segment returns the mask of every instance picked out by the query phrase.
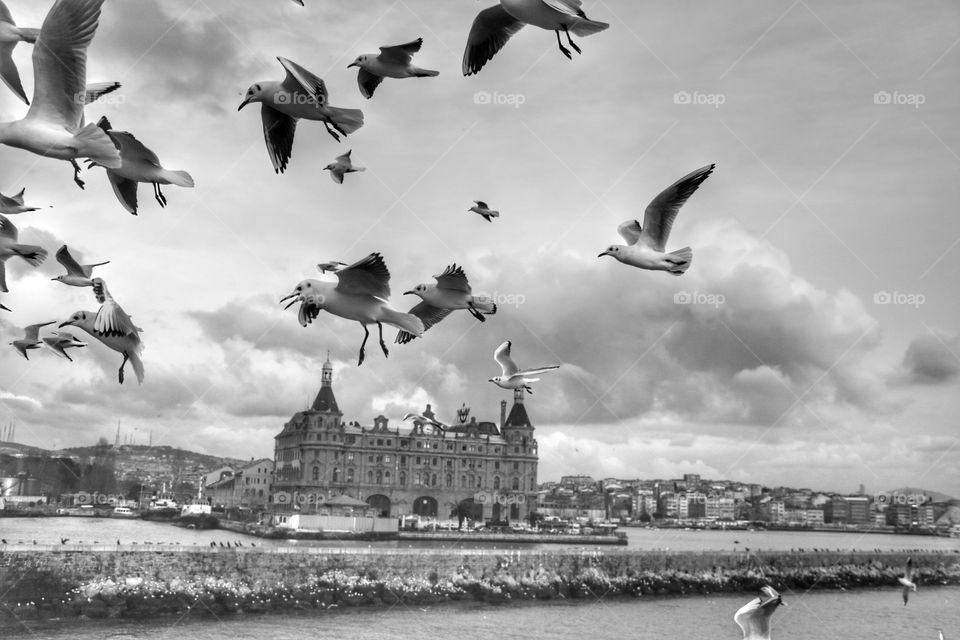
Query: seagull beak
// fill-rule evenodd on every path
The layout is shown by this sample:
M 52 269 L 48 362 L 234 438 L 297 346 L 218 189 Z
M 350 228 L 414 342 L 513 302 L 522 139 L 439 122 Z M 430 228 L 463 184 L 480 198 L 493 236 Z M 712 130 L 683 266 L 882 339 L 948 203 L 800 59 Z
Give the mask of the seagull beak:
M 602 257 L 606 255 L 609 255 L 608 252 L 605 251 L 601 253 L 596 257 Z
M 0 309 L 7 310 L 5 311 L 11 312 L 11 310 L 3 305 L 1 303 L 0 305 Z
M 348 65 L 347 66 L 348 69 L 352 67 L 357 66 L 357 63 L 355 62 L 353 62 Z
M 402 294 L 404 295 L 415 294 L 415 292 L 411 290 L 412 291 L 406 291 Z
M 67 320 L 59 325 L 58 324 L 58 328 L 62 328 L 66 326 L 72 326 L 72 321 Z
M 238 110 L 239 111 L 243 109 L 246 105 L 250 103 L 251 99 L 247 98 L 239 105 Z
M 281 303 L 292 298 L 292 299 L 288 304 L 284 306 L 284 310 L 288 309 L 295 304 L 298 300 L 297 295 L 299 293 L 295 292 L 281 299 L 280 302 Z
M 495 381 L 491 378 L 492 379 L 488 379 L 488 382 L 493 382 Z

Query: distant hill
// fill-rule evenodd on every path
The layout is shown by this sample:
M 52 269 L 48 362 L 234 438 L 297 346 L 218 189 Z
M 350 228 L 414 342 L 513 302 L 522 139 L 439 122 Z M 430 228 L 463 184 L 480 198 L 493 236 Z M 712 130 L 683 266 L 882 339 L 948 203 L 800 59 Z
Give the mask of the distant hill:
M 171 461 L 175 460 L 186 466 L 197 466 L 207 468 L 216 468 L 222 466 L 234 466 L 245 463 L 247 461 L 232 458 L 213 456 L 166 445 L 157 446 L 137 445 L 122 445 L 116 448 L 110 447 L 115 453 L 117 462 L 121 463 L 126 459 L 140 458 L 146 456 L 157 459 Z M 68 455 L 82 457 L 92 457 L 97 455 L 97 445 L 82 447 L 76 447 L 65 449 L 59 452 Z

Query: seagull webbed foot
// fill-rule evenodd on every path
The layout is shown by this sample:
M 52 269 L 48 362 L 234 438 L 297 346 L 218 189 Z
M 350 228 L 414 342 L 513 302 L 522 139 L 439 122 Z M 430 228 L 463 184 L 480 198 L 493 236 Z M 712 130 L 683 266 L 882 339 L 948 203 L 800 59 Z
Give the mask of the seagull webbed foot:
M 338 142 L 340 142 L 340 136 L 332 129 L 330 124 L 324 121 L 324 124 L 329 135 L 330 135 Z M 341 131 L 334 124 L 334 126 L 341 134 L 346 135 Z
M 555 31 L 557 39 L 558 46 L 560 50 L 567 58 L 572 60 L 572 56 L 569 50 L 564 47 L 560 39 L 560 35 L 559 31 Z
M 158 183 L 154 183 L 155 198 L 162 208 L 166 207 L 167 200 L 163 193 L 162 193 L 160 185 Z
M 578 54 L 582 54 L 581 50 L 572 40 L 568 28 L 564 24 L 564 31 L 566 35 L 569 44 Z
M 73 181 L 82 189 L 84 189 L 85 182 L 79 178 L 80 171 L 80 167 L 74 159 L 71 159 L 70 162 L 74 169 L 74 176 Z
M 379 341 L 380 345 L 385 357 L 389 357 L 389 352 L 383 339 L 382 328 L 382 324 L 378 322 L 379 334 Z

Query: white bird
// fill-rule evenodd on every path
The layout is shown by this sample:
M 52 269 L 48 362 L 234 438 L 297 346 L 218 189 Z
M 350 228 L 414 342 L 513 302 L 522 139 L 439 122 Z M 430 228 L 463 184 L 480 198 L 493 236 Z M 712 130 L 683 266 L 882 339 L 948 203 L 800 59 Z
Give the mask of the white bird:
M 327 165 L 323 168 L 330 171 L 330 175 L 333 181 L 339 184 L 343 183 L 344 176 L 346 173 L 366 171 L 366 167 L 357 166 L 353 165 L 351 159 L 352 150 L 348 150 L 345 154 L 338 156 L 334 162 Z
M 93 278 L 94 293 L 102 307 L 95 313 L 88 311 L 76 311 L 70 319 L 60 324 L 59 328 L 74 326 L 86 332 L 109 348 L 122 354 L 123 360 L 119 369 L 118 379 L 121 385 L 124 381 L 124 367 L 129 359 L 139 383 L 144 381 L 144 368 L 140 356 L 143 347 L 139 332 L 143 330 L 135 326 L 131 318 L 113 298 L 107 289 L 105 282 L 100 278 Z
M 571 53 L 560 41 L 560 31 L 564 32 L 570 46 L 579 54 L 581 50 L 571 39 L 571 32 L 580 37 L 595 34 L 608 28 L 609 24 L 588 19 L 581 8 L 582 0 L 501 0 L 500 4 L 481 11 L 476 17 L 470 30 L 462 64 L 463 76 L 478 73 L 489 60 L 504 47 L 508 40 L 524 26 L 528 24 L 555 32 L 559 49 L 568 59 L 572 59 Z
M 485 322 L 484 314 L 496 314 L 497 306 L 490 298 L 474 296 L 466 275 L 462 268 L 454 264 L 449 266 L 440 275 L 432 276 L 437 280 L 436 284 L 419 284 L 411 290 L 404 292 L 404 295 L 413 294 L 418 296 L 423 300 L 408 311 L 423 321 L 425 331 L 442 320 L 454 310 L 467 309 L 478 321 Z M 410 342 L 415 336 L 407 332 L 402 331 L 397 334 L 396 342 L 402 344 Z
M 905 607 L 907 604 L 910 591 L 917 592 L 917 586 L 913 580 L 913 568 L 912 557 L 908 557 L 905 568 L 904 576 L 898 578 L 898 582 L 903 586 L 902 593 L 902 597 Z
M 368 324 L 378 324 L 380 345 L 385 356 L 389 355 L 382 333 L 384 323 L 419 336 L 424 332 L 424 326 L 420 319 L 413 315 L 396 311 L 388 305 L 390 274 L 380 254 L 373 253 L 351 265 L 335 272 L 338 284 L 308 279 L 299 283 L 291 294 L 281 299 L 281 303 L 292 298 L 286 309 L 299 301 L 301 305 L 298 314 L 300 324 L 305 327 L 310 323 L 324 310 L 337 316 L 361 323 L 366 334 L 360 348 L 358 366 L 363 363 L 365 345 L 369 335 Z
M 57 262 L 61 264 L 67 271 L 66 275 L 61 275 L 51 279 L 71 286 L 80 287 L 84 287 L 93 286 L 92 273 L 94 267 L 106 265 L 109 261 L 87 265 L 80 265 L 70 253 L 67 245 L 63 245 L 55 255 Z
M 330 261 L 317 264 L 318 269 L 321 273 L 334 272 L 339 270 L 341 266 L 347 266 L 347 264 L 339 261 Z
M 484 201 L 475 201 L 475 206 L 471 207 L 468 211 L 477 213 L 489 222 L 492 222 L 494 217 L 500 217 L 500 212 L 496 210 L 491 210 Z
M 72 358 L 65 351 L 70 348 L 78 348 L 87 346 L 87 343 L 77 340 L 71 333 L 65 332 L 53 332 L 50 337 L 45 337 L 42 339 L 48 349 L 59 356 L 63 357 L 72 362 Z
M 323 80 L 290 60 L 278 56 L 279 61 L 287 73 L 283 81 L 265 81 L 254 84 L 247 91 L 245 98 L 238 108 L 238 112 L 249 103 L 262 102 L 261 113 L 264 135 L 269 156 L 276 173 L 283 173 L 291 156 L 296 126 L 299 118 L 322 121 L 331 137 L 340 142 L 339 134 L 345 136 L 352 133 L 363 126 L 364 118 L 360 109 L 346 109 L 330 106 L 328 93 Z
M 161 190 L 161 185 L 171 184 L 182 187 L 191 188 L 195 186 L 194 180 L 187 171 L 166 169 L 160 164 L 158 156 L 128 132 L 113 130 L 110 122 L 105 116 L 100 118 L 97 124 L 112 140 L 120 154 L 121 164 L 119 168 L 105 170 L 114 192 L 120 202 L 129 213 L 136 215 L 138 207 L 137 194 L 139 183 L 152 183 L 155 198 L 162 208 L 166 206 L 167 200 Z M 90 161 L 89 167 L 97 165 L 96 161 Z
M 13 50 L 18 42 L 35 43 L 40 29 L 17 27 L 8 9 L 2 0 L 0 0 L 0 79 L 25 103 L 29 103 L 21 83 L 20 77 L 12 55 Z
M 400 79 L 414 77 L 434 77 L 439 75 L 439 71 L 423 69 L 411 64 L 413 54 L 419 51 L 423 42 L 422 37 L 414 41 L 400 45 L 380 47 L 380 54 L 371 53 L 358 56 L 348 67 L 359 67 L 358 84 L 362 95 L 368 99 L 372 97 L 376 89 L 385 77 Z
M 24 197 L 25 189 L 21 189 L 20 192 L 12 196 L 6 196 L 0 193 L 0 214 L 6 214 L 10 215 L 24 213 L 39 210 L 39 208 L 26 206 L 24 203 Z
M 15 340 L 10 343 L 25 359 L 29 360 L 27 351 L 40 348 L 42 344 L 39 337 L 39 330 L 44 327 L 55 324 L 55 320 L 50 322 L 42 323 L 30 325 L 24 328 L 24 338 Z
M 0 123 L 0 143 L 40 155 L 70 162 L 74 169 L 74 182 L 83 189 L 84 182 L 79 178 L 80 169 L 76 158 L 89 158 L 108 168 L 118 168 L 121 162 L 119 153 L 106 133 L 94 124 L 85 124 L 83 112 L 86 92 L 86 65 L 87 49 L 95 35 L 103 0 L 57 0 L 45 18 L 33 50 L 34 82 L 33 101 L 25 118 L 17 121 Z
M 8 292 L 5 276 L 5 261 L 14 256 L 20 257 L 35 267 L 42 263 L 46 258 L 48 254 L 46 250 L 40 246 L 20 244 L 18 240 L 18 229 L 9 219 L 0 214 L 0 292 Z
M 710 164 L 685 176 L 663 191 L 646 207 L 642 228 L 637 220 L 629 220 L 619 224 L 618 233 L 627 241 L 628 245 L 611 245 L 597 257 L 608 255 L 623 263 L 643 269 L 667 271 L 676 276 L 682 275 L 689 267 L 692 261 L 692 250 L 689 246 L 665 254 L 665 247 L 674 221 L 681 207 L 711 173 L 716 165 Z
M 559 368 L 559 364 L 531 369 L 520 370 L 511 357 L 512 341 L 505 341 L 496 350 L 494 355 L 495 361 L 501 365 L 502 374 L 487 380 L 504 389 L 514 389 L 523 388 L 529 393 L 533 393 L 528 383 L 539 381 L 539 378 L 528 377 Z
M 734 616 L 734 621 L 739 625 L 743 632 L 743 640 L 770 640 L 770 619 L 777 607 L 784 604 L 779 593 L 770 586 L 764 586 L 761 590 L 761 596 L 752 600 L 737 611 Z
M 444 432 L 449 426 L 435 419 L 424 416 L 420 414 L 407 413 L 403 418 L 403 421 L 413 420 L 415 424 L 419 424 L 425 427 L 431 427 Z

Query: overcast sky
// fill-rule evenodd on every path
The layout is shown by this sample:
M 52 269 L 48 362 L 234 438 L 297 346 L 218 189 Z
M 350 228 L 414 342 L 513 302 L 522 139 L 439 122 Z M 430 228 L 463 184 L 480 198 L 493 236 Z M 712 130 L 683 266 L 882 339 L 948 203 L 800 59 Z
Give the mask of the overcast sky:
M 335 392 L 346 419 L 368 425 L 381 412 L 392 422 L 429 402 L 447 422 L 464 401 L 480 419 L 498 419 L 499 401 L 512 396 L 486 381 L 500 372 L 492 351 L 507 338 L 521 367 L 559 363 L 526 400 L 540 445 L 540 481 L 568 474 L 624 477 L 675 477 L 684 473 L 777 485 L 873 492 L 909 484 L 960 495 L 957 424 L 960 413 L 960 215 L 960 88 L 960 9 L 953 0 L 915 2 L 735 1 L 721 3 L 614 0 L 583 5 L 589 17 L 611 23 L 606 32 L 577 40 L 584 55 L 563 58 L 550 32 L 525 27 L 476 77 L 461 76 L 461 57 L 471 21 L 490 0 L 306 1 L 307 8 L 286 0 L 108 0 L 89 56 L 87 81 L 119 80 L 124 88 L 87 109 L 88 121 L 103 115 L 153 149 L 167 168 L 189 170 L 197 188 L 165 187 L 169 205 L 161 211 L 147 184 L 140 187 L 140 216 L 131 216 L 117 203 L 102 168 L 83 172 L 87 190 L 75 187 L 68 164 L 0 146 L 0 193 L 27 190 L 27 203 L 54 208 L 12 217 L 24 242 L 43 244 L 51 256 L 38 270 L 11 259 L 0 329 L 5 346 L 24 326 L 98 308 L 91 292 L 49 281 L 60 271 L 52 255 L 65 242 L 88 261 L 112 260 L 98 272 L 143 331 L 146 383 L 115 381 L 120 356 L 94 341 L 69 362 L 36 350 L 28 363 L 9 346 L 0 351 L 0 424 L 17 423 L 17 441 L 49 448 L 88 444 L 121 428 L 137 438 L 218 455 L 272 457 L 274 434 L 315 396 L 327 349 L 335 365 Z M 392 274 L 393 305 L 406 311 L 417 299 L 401 294 L 454 262 L 464 267 L 476 292 L 497 293 L 501 309 L 483 325 L 459 311 L 408 345 L 393 345 L 386 360 L 372 338 L 363 367 L 355 367 L 362 327 L 326 314 L 305 329 L 277 301 L 325 260 L 353 261 L 381 251 Z M 339 146 L 318 123 L 300 122 L 288 172 L 275 175 L 264 147 L 258 104 L 236 112 L 249 84 L 284 77 L 276 56 L 288 57 L 326 80 L 332 105 L 363 109 L 366 125 Z M 718 168 L 680 211 L 668 247 L 693 246 L 693 265 L 683 277 L 638 270 L 596 255 L 620 239 L 615 230 L 679 177 L 712 161 Z M 371 101 L 361 97 L 350 62 L 359 54 L 421 37 L 425 43 L 413 62 L 441 72 L 437 78 L 384 81 Z M 367 171 L 335 185 L 321 168 L 348 149 Z M 5 0 L 19 25 L 39 27 L 51 1 Z M 27 107 L 0 86 L 0 121 L 21 118 Z M 33 86 L 29 44 L 14 50 L 28 96 Z M 492 225 L 466 210 L 480 198 L 502 213 Z M 698 304 L 675 303 L 684 292 Z

